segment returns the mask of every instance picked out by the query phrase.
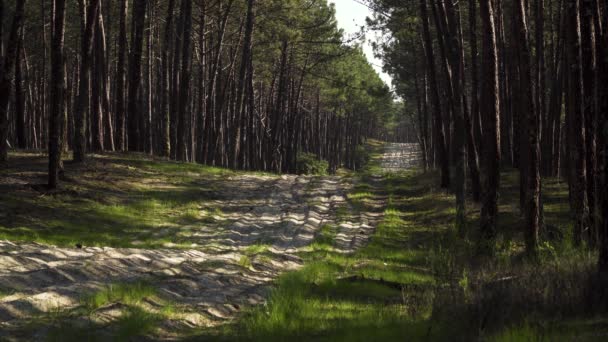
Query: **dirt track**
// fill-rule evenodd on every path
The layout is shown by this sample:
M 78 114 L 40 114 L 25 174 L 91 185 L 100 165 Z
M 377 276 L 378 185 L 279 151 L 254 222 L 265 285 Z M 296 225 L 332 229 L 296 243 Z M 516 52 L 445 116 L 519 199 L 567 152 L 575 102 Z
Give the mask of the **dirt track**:
M 9 331 L 25 319 L 47 312 L 69 309 L 78 306 L 84 293 L 93 292 L 110 283 L 146 280 L 158 288 L 159 295 L 187 309 L 179 323 L 191 326 L 200 326 L 230 317 L 244 305 L 256 304 L 264 301 L 269 284 L 281 272 L 296 268 L 302 264 L 296 252 L 312 242 L 322 226 L 329 223 L 337 225 L 336 248 L 343 253 L 351 252 L 366 243 L 382 214 L 364 213 L 335 219 L 338 207 L 346 207 L 341 211 L 351 212 L 345 195 L 352 185 L 349 181 L 336 176 L 318 177 L 285 175 L 280 177 L 246 176 L 225 180 L 220 197 L 209 205 L 221 209 L 223 214 L 212 224 L 203 223 L 185 228 L 191 232 L 193 246 L 191 250 L 171 249 L 129 249 L 90 247 L 79 248 L 61 248 L 33 243 L 17 244 L 7 241 L 0 241 L 0 289 L 13 293 L 0 299 L 0 331 Z M 388 144 L 381 160 L 382 166 L 389 171 L 412 167 L 416 157 L 416 147 L 408 144 Z M 112 320 L 116 307 L 110 306 L 96 311 L 92 318 L 100 323 Z M 251 246 L 263 246 L 263 256 L 250 253 Z

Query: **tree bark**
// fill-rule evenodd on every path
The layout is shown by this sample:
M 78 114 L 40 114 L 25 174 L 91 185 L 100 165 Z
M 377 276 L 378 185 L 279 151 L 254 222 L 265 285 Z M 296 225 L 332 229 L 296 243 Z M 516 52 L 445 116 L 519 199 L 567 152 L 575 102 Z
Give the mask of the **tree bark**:
M 182 44 L 182 57 L 180 83 L 179 101 L 178 134 L 177 158 L 182 161 L 187 161 L 187 144 L 186 124 L 190 122 L 188 115 L 188 110 L 190 85 L 191 53 L 191 39 L 192 17 L 192 0 L 182 0 L 181 7 L 181 20 L 183 21 Z
M 26 122 L 25 101 L 24 84 L 22 66 L 23 36 L 23 27 L 20 33 L 20 37 L 18 45 L 15 66 L 15 97 L 16 131 L 16 146 L 22 149 L 26 148 L 27 143 L 26 140 Z
M 75 104 L 74 114 L 75 124 L 73 143 L 73 160 L 76 162 L 83 162 L 85 158 L 86 146 L 86 114 L 90 95 L 89 90 L 90 76 L 92 61 L 93 38 L 97 15 L 100 5 L 100 0 L 91 0 L 86 8 L 84 15 L 84 29 L 81 35 L 81 59 L 79 91 L 78 98 Z M 84 7 L 84 0 L 80 0 L 82 6 Z
M 436 147 L 439 157 L 441 172 L 441 182 L 440 184 L 442 188 L 448 188 L 450 183 L 449 166 L 449 162 L 446 147 L 444 128 L 442 117 L 435 62 L 429 25 L 429 18 L 426 0 L 420 0 L 420 14 L 422 22 L 423 30 L 424 45 L 426 53 L 427 65 L 429 72 L 429 77 L 431 96 L 433 107 L 434 134 L 436 135 Z
M 598 29 L 594 29 L 594 2 L 591 0 L 584 0 L 580 2 L 581 24 L 581 45 L 582 57 L 581 61 L 583 84 L 583 90 L 582 107 L 584 122 L 586 173 L 586 189 L 589 213 L 588 232 L 589 241 L 592 246 L 596 245 L 598 239 L 595 225 L 596 221 L 596 180 L 597 166 L 596 143 L 596 111 L 595 98 L 596 92 L 595 88 L 596 62 L 594 51 L 595 34 Z
M 126 120 L 125 103 L 125 70 L 127 47 L 127 33 L 126 26 L 128 7 L 128 0 L 120 0 L 119 5 L 119 26 L 117 58 L 118 59 L 115 80 L 116 78 L 116 103 L 115 107 L 116 117 L 116 141 L 117 149 L 124 152 L 126 145 L 125 124 Z
M 141 64 L 143 48 L 143 39 L 147 0 L 135 0 L 133 4 L 133 27 L 131 47 L 131 51 L 129 60 L 128 93 L 127 105 L 128 125 L 128 136 L 127 138 L 129 151 L 143 151 L 143 139 L 139 125 L 141 110 L 139 103 L 139 92 L 141 84 Z
M 65 11 L 65 0 L 54 0 L 55 4 L 53 12 L 53 21 L 51 49 L 51 76 L 49 86 L 50 92 L 51 108 L 49 118 L 49 160 L 48 189 L 56 189 L 58 180 L 58 172 L 60 167 L 61 155 L 61 132 L 63 127 L 65 111 L 64 106 L 65 78 L 64 51 Z
M 472 119 L 475 141 L 477 145 L 476 147 L 478 156 L 481 155 L 482 149 L 481 150 L 482 142 L 482 132 L 479 108 L 479 92 L 478 61 L 477 56 L 478 52 L 477 41 L 477 26 L 476 3 L 477 0 L 469 0 L 469 25 L 471 60 L 470 71 L 471 69 L 471 108 L 470 115 Z
M 161 120 L 161 155 L 169 159 L 171 152 L 170 127 L 169 98 L 170 100 L 170 65 L 169 61 L 170 57 L 170 52 L 173 47 L 173 41 L 172 37 L 174 9 L 175 5 L 175 0 L 169 0 L 167 10 L 167 14 L 165 24 L 161 62 L 161 70 L 160 85 L 162 95 L 160 100 L 161 102 L 160 110 Z
M 239 156 L 241 152 L 241 147 L 246 142 L 242 139 L 246 136 L 241 131 L 245 129 L 247 121 L 246 112 L 246 101 L 242 100 L 245 94 L 247 70 L 252 67 L 252 48 L 253 34 L 255 15 L 254 9 L 255 5 L 255 0 L 248 0 L 248 6 L 246 23 L 245 28 L 245 35 L 243 43 L 243 49 L 241 57 L 241 63 L 239 71 L 236 101 L 237 118 L 236 122 L 237 126 L 235 130 L 234 144 L 232 164 L 233 166 L 242 168 L 244 163 L 241 161 L 239 166 Z
M 608 4 L 604 4 L 603 11 L 605 12 L 598 11 L 598 21 L 601 25 L 600 35 L 596 40 L 596 46 L 598 66 L 598 91 L 597 95 L 598 105 L 598 178 L 599 181 L 598 188 L 604 190 L 598 192 L 599 202 L 597 213 L 601 215 L 599 218 L 600 248 L 598 263 L 598 267 L 602 289 L 604 289 L 604 301 L 607 297 L 608 293 L 608 191 L 604 191 L 608 188 L 608 78 L 608 19 L 606 16 L 608 9 Z M 600 17 L 603 21 L 599 21 Z
M 5 56 L 3 65 L 0 66 L 1 70 L 0 77 L 0 164 L 5 164 L 8 160 L 8 107 L 12 84 L 11 79 L 15 67 L 15 63 L 18 52 L 18 40 L 20 37 L 19 33 L 23 24 L 24 7 L 26 0 L 16 2 L 12 26 L 8 40 L 7 50 Z
M 440 10 L 446 19 L 447 25 L 445 29 L 449 65 L 452 72 L 451 80 L 454 99 L 453 98 L 454 130 L 453 137 L 454 147 L 454 186 L 456 201 L 456 215 L 455 228 L 463 237 L 466 233 L 466 216 L 465 195 L 466 185 L 465 172 L 466 154 L 465 135 L 467 134 L 463 102 L 464 98 L 464 64 L 462 58 L 463 57 L 459 38 L 457 16 L 457 9 L 450 0 L 445 3 L 445 12 Z M 440 9 L 443 7 L 438 3 Z
M 484 126 L 483 134 L 485 143 L 483 150 L 482 166 L 483 184 L 482 203 L 480 219 L 480 233 L 479 252 L 483 254 L 493 254 L 496 234 L 496 223 L 498 211 L 497 204 L 498 190 L 500 179 L 499 167 L 500 163 L 500 143 L 499 134 L 500 130 L 499 121 L 500 113 L 498 71 L 498 59 L 496 47 L 496 31 L 494 17 L 494 12 L 492 0 L 480 0 L 480 13 L 482 21 L 482 68 L 480 112 L 482 113 Z
M 514 23 L 517 34 L 515 38 L 520 41 L 520 49 L 516 52 L 518 56 L 519 74 L 521 98 L 519 109 L 522 119 L 525 113 L 525 139 L 523 148 L 527 149 L 527 163 L 520 166 L 520 179 L 525 179 L 524 192 L 524 205 L 522 209 L 525 219 L 526 228 L 525 232 L 526 250 L 529 255 L 537 255 L 540 212 L 540 175 L 539 160 L 540 156 L 538 130 L 538 116 L 540 112 L 536 110 L 533 91 L 530 45 L 528 38 L 527 18 L 523 0 L 518 0 L 514 7 Z
M 567 32 L 568 44 L 568 63 L 569 67 L 568 82 L 568 93 L 570 125 L 570 137 L 569 141 L 570 157 L 570 168 L 573 172 L 570 178 L 570 194 L 574 223 L 574 245 L 579 246 L 582 241 L 583 230 L 588 218 L 588 206 L 586 188 L 587 183 L 586 174 L 586 151 L 583 102 L 584 94 L 581 51 L 580 0 L 567 0 L 567 14 L 568 28 Z

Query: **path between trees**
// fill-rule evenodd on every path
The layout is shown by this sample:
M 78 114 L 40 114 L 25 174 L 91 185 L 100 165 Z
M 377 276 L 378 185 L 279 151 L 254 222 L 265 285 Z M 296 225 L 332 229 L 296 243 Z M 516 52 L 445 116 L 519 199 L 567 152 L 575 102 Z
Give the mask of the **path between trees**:
M 264 302 L 270 283 L 282 272 L 298 268 L 302 263 L 296 252 L 312 243 L 324 225 L 335 224 L 338 228 L 335 241 L 337 250 L 345 253 L 352 252 L 366 243 L 372 234 L 375 226 L 382 218 L 382 213 L 361 213 L 337 219 L 339 212 L 353 213 L 345 196 L 353 185 L 350 179 L 337 176 L 318 177 L 287 175 L 276 177 L 249 175 L 225 179 L 218 198 L 209 206 L 222 208 L 215 223 L 191 227 L 193 248 L 188 250 L 174 249 L 148 249 L 96 247 L 62 248 L 34 243 L 23 244 L 0 240 L 0 289 L 10 289 L 12 293 L 0 299 L 0 331 L 9 331 L 29 318 L 46 313 L 73 308 L 81 304 L 83 295 L 97 291 L 112 283 L 146 281 L 158 289 L 159 296 L 187 309 L 178 321 L 167 324 L 183 324 L 192 327 L 211 324 L 231 317 L 245 305 L 253 305 Z M 416 144 L 387 144 L 380 159 L 382 167 L 388 171 L 411 168 L 417 160 Z M 116 304 L 96 309 L 87 319 L 102 324 L 112 321 L 117 314 Z

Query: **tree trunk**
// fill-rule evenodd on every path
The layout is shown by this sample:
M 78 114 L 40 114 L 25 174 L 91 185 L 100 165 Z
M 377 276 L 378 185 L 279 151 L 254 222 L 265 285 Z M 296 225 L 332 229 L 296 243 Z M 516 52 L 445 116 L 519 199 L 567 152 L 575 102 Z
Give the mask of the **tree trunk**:
M 49 162 L 48 189 L 54 189 L 57 187 L 61 156 L 60 142 L 65 113 L 64 104 L 65 73 L 64 56 L 65 5 L 65 0 L 54 0 L 55 4 L 53 12 L 53 20 L 51 51 L 51 76 L 49 85 L 50 91 L 51 108 L 49 118 Z
M 514 7 L 514 20 L 515 30 L 517 34 L 514 38 L 520 41 L 520 48 L 517 52 L 518 58 L 521 100 L 519 110 L 523 119 L 525 114 L 525 139 L 523 148 L 527 149 L 527 164 L 520 166 L 520 179 L 525 179 L 524 194 L 525 201 L 522 209 L 525 219 L 526 250 L 529 255 L 537 255 L 540 211 L 540 176 L 539 161 L 540 155 L 538 133 L 538 116 L 540 112 L 536 110 L 533 91 L 530 45 L 528 38 L 527 18 L 523 0 L 518 0 Z
M 479 94 L 478 67 L 477 56 L 478 52 L 477 43 L 477 26 L 476 3 L 477 0 L 469 0 L 469 29 L 470 39 L 471 63 L 470 67 L 471 73 L 471 110 L 470 110 L 474 132 L 475 141 L 478 146 L 476 147 L 478 156 L 482 154 L 482 132 L 479 108 Z
M 92 143 L 91 147 L 94 152 L 102 152 L 104 149 L 104 134 L 103 125 L 104 111 L 102 107 L 103 77 L 103 70 L 105 62 L 105 39 L 103 30 L 103 23 L 101 6 L 95 19 L 94 42 L 94 54 L 90 57 L 95 60 L 92 67 L 91 98 L 92 102 L 90 119 L 91 121 L 91 133 Z
M 237 118 L 236 123 L 237 126 L 235 130 L 234 144 L 232 164 L 235 167 L 243 167 L 243 163 L 238 162 L 241 151 L 241 145 L 244 144 L 244 135 L 241 131 L 245 129 L 247 121 L 246 114 L 246 101 L 242 100 L 245 94 L 247 70 L 252 67 L 252 53 L 251 51 L 252 47 L 255 12 L 254 12 L 255 0 L 248 0 L 248 6 L 245 33 L 245 37 L 243 43 L 243 48 L 238 78 L 238 83 L 236 101 Z
M 3 65 L 0 66 L 1 70 L 0 75 L 0 164 L 5 164 L 8 160 L 8 107 L 12 84 L 11 78 L 17 57 L 18 51 L 18 41 L 20 37 L 19 33 L 23 24 L 23 19 L 25 0 L 17 2 L 14 14 L 13 21 L 8 41 L 7 49 Z
M 570 194 L 573 216 L 575 224 L 574 229 L 574 245 L 579 246 L 582 241 L 583 230 L 588 218 L 588 209 L 586 187 L 586 153 L 583 101 L 584 93 L 581 52 L 580 9 L 580 0 L 567 0 L 567 14 L 568 28 L 567 32 L 568 60 L 569 69 L 568 76 L 568 94 L 570 125 L 570 137 L 569 141 L 570 157 L 570 168 L 573 172 L 570 178 Z
M 167 14 L 165 22 L 165 26 L 163 46 L 161 62 L 161 71 L 160 84 L 162 95 L 160 100 L 161 102 L 160 110 L 161 120 L 161 155 L 169 159 L 171 152 L 170 127 L 169 98 L 170 100 L 170 65 L 169 61 L 170 55 L 173 45 L 172 33 L 173 27 L 173 16 L 175 0 L 169 0 Z
M 119 5 L 119 26 L 117 58 L 116 81 L 116 105 L 115 109 L 116 113 L 116 129 L 117 149 L 124 151 L 126 146 L 125 125 L 126 120 L 125 105 L 125 62 L 127 50 L 127 34 L 126 25 L 128 4 L 128 0 L 120 0 Z
M 188 115 L 188 110 L 190 85 L 191 53 L 191 39 L 192 17 L 192 0 L 182 0 L 181 7 L 181 19 L 183 23 L 182 42 L 182 49 L 183 47 L 181 68 L 179 101 L 178 134 L 177 159 L 183 161 L 187 161 L 187 141 L 186 124 L 190 122 Z
M 205 84 L 206 80 L 205 78 L 206 74 L 205 71 L 207 58 L 207 54 L 205 50 L 206 46 L 205 34 L 206 14 L 206 6 L 203 0 L 200 5 L 199 37 L 199 49 L 200 53 L 199 74 L 199 94 L 197 114 L 196 141 L 196 151 L 195 160 L 199 163 L 205 163 L 204 149 L 206 122 L 206 109 L 205 105 L 206 89 Z
M 496 34 L 493 4 L 491 0 L 480 0 L 480 13 L 482 21 L 482 60 L 480 110 L 483 116 L 484 130 L 483 128 L 484 143 L 482 165 L 483 184 L 482 203 L 480 219 L 480 233 L 479 252 L 483 254 L 493 254 L 496 234 L 496 222 L 498 211 L 497 202 L 499 182 L 500 146 L 499 134 L 500 130 L 499 122 L 500 112 L 498 75 L 498 59 L 496 47 Z
M 428 10 L 426 0 L 420 0 L 420 12 L 423 28 L 423 34 L 427 63 L 427 67 L 429 71 L 429 78 L 431 95 L 431 99 L 433 106 L 434 133 L 436 136 L 435 140 L 437 145 L 436 148 L 439 156 L 441 171 L 441 188 L 448 188 L 450 183 L 449 166 L 448 154 L 446 148 L 444 128 L 442 121 L 441 107 L 438 87 L 437 76 L 433 51 L 431 34 L 430 34 Z
M 75 125 L 73 143 L 73 160 L 76 162 L 83 162 L 85 158 L 86 144 L 86 135 L 85 130 L 86 124 L 86 113 L 90 96 L 89 89 L 89 78 L 91 70 L 94 29 L 95 27 L 97 15 L 100 5 L 100 0 L 91 0 L 86 8 L 85 14 L 83 12 L 84 20 L 84 29 L 81 33 L 81 59 L 79 91 L 78 98 L 76 102 L 74 111 Z M 80 0 L 81 6 L 84 6 L 84 0 Z
M 133 27 L 130 58 L 129 57 L 128 96 L 127 102 L 128 106 L 127 111 L 128 119 L 128 136 L 127 138 L 129 151 L 143 151 L 143 137 L 140 135 L 141 131 L 139 125 L 139 121 L 141 109 L 139 103 L 139 92 L 141 84 L 141 63 L 142 57 L 144 28 L 147 0 L 135 0 L 133 6 Z
M 3 30 L 3 26 L 5 25 L 0 25 L 0 65 L 2 62 L 3 57 L 4 59 L 4 47 Z M 0 22 L 3 23 L 4 21 L 4 0 L 0 0 Z
M 22 66 L 23 36 L 23 28 L 20 33 L 20 37 L 18 45 L 15 66 L 15 97 L 16 131 L 16 146 L 22 149 L 26 148 L 26 123 L 25 100 L 25 95 L 23 87 L 24 85 Z
M 608 19 L 606 16 L 608 9 L 608 4 L 605 4 L 603 10 L 603 17 L 598 12 L 597 17 L 602 19 L 601 25 L 602 29 L 601 33 L 596 40 L 596 49 L 598 65 L 598 91 L 597 95 L 598 105 L 598 177 L 599 182 L 598 189 L 604 190 L 598 192 L 598 197 L 599 201 L 598 206 L 599 222 L 600 248 L 598 264 L 598 268 L 601 282 L 601 288 L 605 290 L 603 296 L 605 301 L 608 293 L 608 191 L 604 191 L 608 188 L 608 78 Z
M 454 181 L 454 186 L 456 201 L 456 215 L 455 228 L 463 237 L 466 233 L 466 221 L 465 192 L 466 184 L 465 173 L 466 153 L 465 136 L 467 132 L 465 124 L 465 118 L 463 102 L 464 84 L 464 65 L 462 59 L 462 54 L 458 30 L 457 13 L 457 9 L 450 0 L 445 3 L 445 12 L 442 8 L 441 3 L 437 6 L 440 10 L 441 15 L 445 16 L 447 24 L 445 31 L 449 65 L 452 72 L 451 80 L 453 92 L 453 105 L 454 127 L 453 140 L 455 174 Z
M 597 166 L 596 143 L 596 131 L 595 78 L 596 72 L 594 50 L 595 34 L 598 29 L 594 29 L 594 2 L 591 0 L 585 0 L 580 2 L 581 24 L 581 43 L 582 55 L 581 64 L 582 68 L 583 88 L 582 108 L 584 121 L 584 127 L 586 162 L 586 188 L 589 214 L 588 231 L 589 242 L 594 247 L 597 242 L 597 230 L 595 226 L 596 218 L 596 178 Z

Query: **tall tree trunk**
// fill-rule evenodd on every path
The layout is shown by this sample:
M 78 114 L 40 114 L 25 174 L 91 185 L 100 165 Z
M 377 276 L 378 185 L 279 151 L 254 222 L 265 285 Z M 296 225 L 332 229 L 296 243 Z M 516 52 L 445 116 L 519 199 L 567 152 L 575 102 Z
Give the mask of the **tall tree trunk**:
M 465 189 L 466 185 L 465 174 L 466 153 L 465 136 L 467 132 L 465 124 L 465 118 L 463 102 L 464 96 L 464 64 L 461 58 L 463 57 L 460 44 L 457 16 L 457 9 L 451 0 L 445 3 L 445 11 L 443 11 L 441 4 L 438 4 L 441 14 L 446 17 L 447 26 L 445 29 L 448 58 L 452 75 L 451 81 L 452 85 L 454 99 L 453 99 L 454 131 L 453 141 L 454 143 L 454 162 L 455 170 L 454 185 L 456 201 L 456 229 L 463 237 L 466 233 L 466 224 Z
M 4 56 L 4 47 L 3 26 L 5 25 L 0 25 L 0 64 L 2 64 Z M 4 21 L 4 0 L 0 0 L 0 22 L 3 23 Z
M 598 92 L 597 94 L 598 106 L 598 181 L 599 179 L 598 189 L 603 189 L 598 194 L 599 203 L 597 212 L 600 216 L 599 219 L 600 249 L 598 263 L 598 268 L 603 292 L 604 300 L 608 295 L 608 191 L 604 191 L 608 188 L 608 78 L 608 19 L 606 16 L 608 9 L 608 4 L 604 3 L 603 12 L 597 13 L 598 21 L 601 25 L 602 29 L 600 34 L 596 41 L 596 49 L 598 65 Z M 600 17 L 603 21 L 599 21 Z
M 152 0 L 147 10 L 148 16 L 148 22 L 145 32 L 146 56 L 145 85 L 143 93 L 142 105 L 145 110 L 145 115 L 142 115 L 142 127 L 144 128 L 143 143 L 145 152 L 151 155 L 154 153 L 154 141 L 156 141 L 154 125 L 157 121 L 152 119 L 155 113 L 152 103 L 153 98 L 152 96 L 153 92 L 152 85 L 154 59 L 153 56 L 153 45 L 154 28 L 156 1 Z
M 49 118 L 49 162 L 48 189 L 54 189 L 57 187 L 61 156 L 60 142 L 64 119 L 65 111 L 64 106 L 65 78 L 64 51 L 65 9 L 65 0 L 54 0 L 55 4 L 53 11 L 53 21 L 51 49 L 51 75 L 49 87 L 50 91 L 51 108 Z
M 117 52 L 118 56 L 116 75 L 115 77 L 116 81 L 116 103 L 115 107 L 116 115 L 116 125 L 117 147 L 120 151 L 124 151 L 126 146 L 125 125 L 126 120 L 125 103 L 125 70 L 127 47 L 127 35 L 126 24 L 127 18 L 128 0 L 119 0 L 119 23 L 118 46 Z
M 86 136 L 85 132 L 86 114 L 90 95 L 89 90 L 90 76 L 92 60 L 93 38 L 97 15 L 100 5 L 100 0 L 91 0 L 83 13 L 84 29 L 81 35 L 81 59 L 79 89 L 78 99 L 75 104 L 74 114 L 75 124 L 73 143 L 73 160 L 76 162 L 83 162 L 85 158 L 86 146 Z M 81 7 L 84 7 L 84 0 L 80 0 Z
M 564 43 L 566 30 L 565 17 L 562 13 L 562 7 L 560 4 L 559 9 L 559 18 L 557 41 L 555 45 L 552 67 L 552 73 L 553 77 L 550 92 L 549 101 L 547 109 L 548 125 L 543 127 L 544 131 L 542 135 L 543 147 L 542 157 L 545 176 L 559 176 L 560 152 L 561 119 L 564 89 L 565 52 Z
M 24 84 L 22 66 L 23 36 L 23 27 L 20 33 L 20 37 L 18 45 L 15 66 L 15 97 L 16 131 L 16 146 L 21 149 L 26 148 L 26 122 L 25 101 Z
M 182 0 L 181 7 L 181 20 L 183 21 L 182 44 L 182 59 L 181 68 L 179 101 L 178 134 L 177 158 L 182 161 L 187 161 L 187 139 L 186 126 L 190 121 L 188 117 L 188 110 L 190 86 L 191 52 L 191 39 L 192 17 L 192 0 Z
M 133 7 L 133 27 L 130 58 L 129 56 L 128 97 L 127 101 L 128 105 L 127 111 L 128 119 L 128 136 L 127 138 L 129 151 L 142 151 L 144 144 L 139 125 L 139 121 L 141 109 L 139 103 L 139 92 L 141 84 L 141 64 L 142 58 L 144 26 L 146 13 L 147 0 L 134 0 Z
M 523 0 L 518 0 L 514 7 L 514 23 L 517 34 L 514 38 L 520 41 L 520 48 L 517 52 L 518 58 L 521 99 L 519 110 L 523 119 L 525 112 L 525 139 L 523 148 L 527 149 L 527 164 L 520 166 L 520 179 L 525 179 L 524 192 L 525 201 L 522 210 L 524 214 L 526 226 L 525 234 L 526 248 L 527 253 L 531 255 L 537 255 L 540 209 L 540 175 L 539 160 L 540 156 L 538 130 L 538 116 L 540 112 L 536 110 L 533 91 L 531 58 L 526 12 Z
M 597 166 L 596 143 L 596 108 L 595 101 L 596 89 L 595 91 L 596 60 L 594 54 L 594 45 L 596 32 L 600 28 L 594 29 L 594 21 L 595 5 L 593 0 L 585 0 L 580 2 L 581 24 L 581 41 L 582 57 L 581 61 L 583 84 L 583 92 L 582 107 L 584 122 L 585 148 L 586 158 L 586 187 L 589 215 L 588 229 L 589 237 L 589 241 L 591 245 L 596 245 L 597 241 L 597 231 L 595 226 L 596 218 L 596 178 Z
M 198 163 L 205 163 L 205 158 L 204 151 L 206 123 L 206 109 L 205 105 L 206 89 L 205 85 L 206 79 L 206 62 L 207 60 L 205 32 L 206 18 L 206 5 L 203 0 L 200 5 L 199 36 L 199 43 L 200 59 L 198 75 L 199 79 L 199 95 L 197 113 L 196 142 L 196 154 L 195 158 Z
M 470 110 L 474 132 L 475 141 L 478 146 L 476 147 L 478 155 L 481 155 L 482 137 L 482 132 L 479 108 L 479 94 L 478 61 L 477 57 L 478 52 L 477 43 L 477 26 L 476 3 L 477 0 L 469 0 L 469 29 L 470 39 L 469 37 L 471 56 L 471 63 L 470 67 L 471 73 L 471 110 Z
M 586 187 L 586 152 L 583 102 L 584 92 L 581 53 L 580 7 L 580 0 L 567 0 L 567 19 L 568 23 L 567 42 L 569 71 L 568 76 L 568 94 L 570 125 L 570 138 L 569 142 L 571 169 L 573 173 L 571 178 L 570 195 L 573 215 L 575 224 L 574 229 L 574 242 L 577 246 L 581 244 L 582 240 L 583 228 L 587 222 L 588 214 L 588 209 Z
M 498 211 L 497 204 L 499 183 L 500 145 L 499 135 L 500 129 L 499 123 L 500 111 L 498 73 L 498 59 L 496 47 L 496 31 L 494 17 L 494 12 L 492 0 L 480 0 L 480 13 L 482 21 L 482 60 L 480 108 L 483 117 L 484 131 L 483 129 L 484 143 L 482 165 L 483 187 L 480 221 L 480 236 L 479 249 L 480 253 L 493 254 L 496 233 L 496 222 Z
M 100 11 L 99 16 L 99 24 L 97 33 L 99 40 L 99 45 L 97 53 L 98 59 L 102 62 L 98 71 L 101 84 L 101 95 L 102 114 L 104 114 L 102 123 L 103 127 L 102 131 L 104 134 L 102 138 L 103 146 L 110 149 L 110 151 L 115 151 L 114 130 L 112 110 L 110 102 L 110 83 L 109 66 L 110 62 L 109 55 L 109 50 L 107 46 L 106 30 L 103 17 Z
M 165 24 L 161 62 L 161 71 L 162 73 L 160 79 L 162 96 L 160 100 L 161 102 L 160 112 L 161 118 L 161 155 L 165 157 L 169 158 L 171 153 L 170 126 L 170 115 L 169 111 L 170 91 L 170 62 L 169 64 L 170 52 L 173 47 L 173 40 L 172 35 L 175 0 L 169 0 L 168 5 L 168 9 Z
M 218 136 L 218 118 L 221 114 L 221 111 L 217 111 L 218 104 L 216 102 L 217 98 L 218 78 L 220 67 L 221 57 L 226 27 L 233 2 L 233 0 L 229 0 L 224 13 L 218 16 L 219 24 L 219 28 L 217 34 L 217 41 L 214 42 L 216 47 L 213 56 L 213 61 L 209 67 L 209 76 L 208 89 L 206 103 L 206 114 L 208 121 L 206 124 L 206 138 L 204 151 L 205 159 L 208 164 L 214 164 L 215 160 L 215 154 Z
M 102 106 L 102 96 L 103 71 L 105 60 L 105 50 L 103 41 L 105 33 L 101 31 L 103 26 L 101 4 L 95 19 L 94 42 L 94 53 L 91 57 L 94 61 L 91 73 L 91 97 L 92 103 L 90 111 L 91 131 L 91 138 L 92 140 L 91 149 L 96 152 L 100 152 L 104 150 L 104 137 L 103 124 L 104 112 Z
M 419 84 L 419 79 L 418 70 L 415 66 L 414 71 L 414 82 L 416 94 L 417 117 L 418 125 L 418 140 L 420 147 L 422 158 L 423 169 L 426 174 L 428 166 L 427 146 L 427 142 L 425 134 L 425 124 L 424 117 L 425 115 L 423 106 L 424 96 L 424 91 Z M 420 53 L 422 61 L 425 60 L 424 56 L 424 52 Z M 413 115 L 411 116 L 412 122 L 415 122 Z M 415 41 L 412 39 L 412 46 L 415 46 L 413 42 Z M 426 84 L 423 85 L 426 87 Z
M 20 37 L 19 33 L 23 24 L 23 19 L 25 0 L 21 1 L 17 1 L 14 14 L 13 21 L 8 41 L 4 62 L 0 67 L 0 142 L 0 164 L 5 164 L 8 160 L 8 107 L 12 84 L 11 80 L 15 65 L 16 57 L 18 53 L 18 40 Z
M 434 133 L 436 136 L 436 148 L 439 156 L 441 171 L 441 188 L 448 188 L 450 182 L 448 153 L 446 147 L 444 128 L 442 120 L 441 108 L 435 64 L 435 60 L 433 51 L 431 34 L 430 34 L 428 10 L 426 0 L 420 0 L 420 12 L 423 28 L 423 34 L 427 63 L 427 67 L 429 71 L 429 78 L 431 95 L 431 99 L 433 106 Z
M 243 43 L 243 49 L 241 57 L 241 63 L 239 71 L 236 101 L 237 118 L 236 122 L 237 126 L 235 130 L 234 144 L 232 164 L 235 167 L 244 167 L 242 162 L 238 166 L 239 155 L 241 152 L 241 146 L 244 142 L 243 139 L 245 135 L 240 132 L 245 129 L 247 120 L 246 115 L 246 103 L 243 99 L 245 92 L 247 71 L 252 65 L 251 61 L 252 57 L 251 52 L 252 47 L 255 12 L 254 12 L 255 0 L 248 0 L 248 6 L 246 23 L 245 28 L 245 37 Z

